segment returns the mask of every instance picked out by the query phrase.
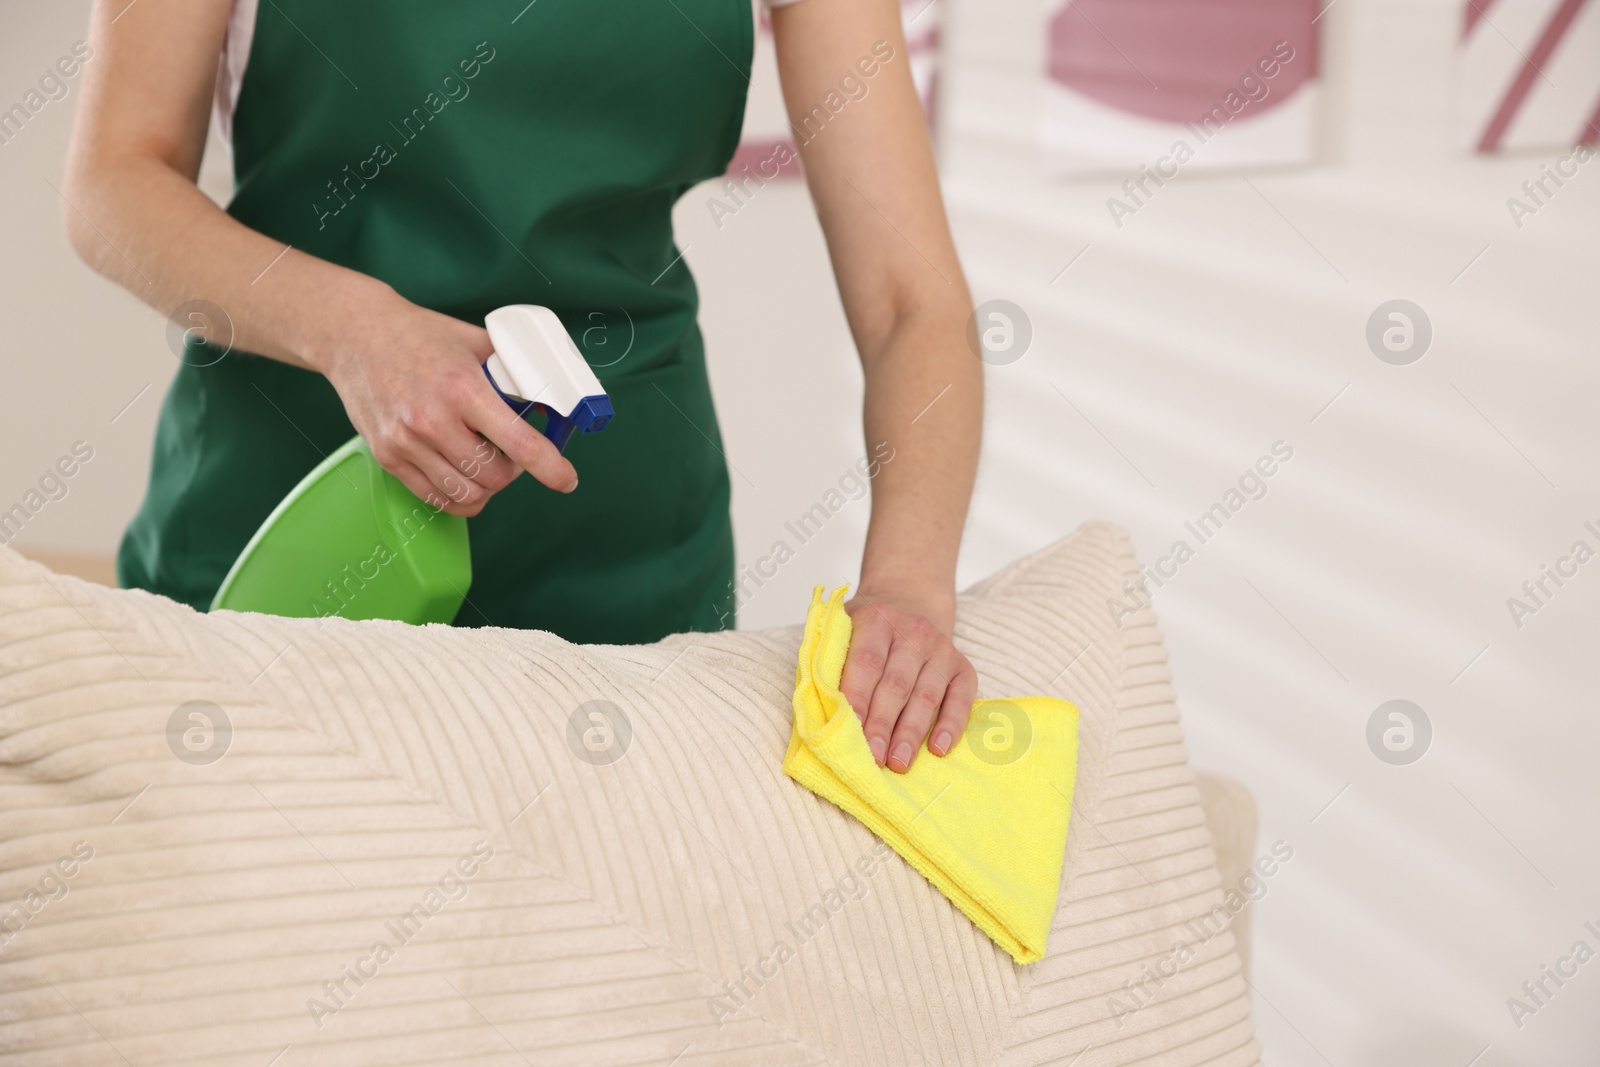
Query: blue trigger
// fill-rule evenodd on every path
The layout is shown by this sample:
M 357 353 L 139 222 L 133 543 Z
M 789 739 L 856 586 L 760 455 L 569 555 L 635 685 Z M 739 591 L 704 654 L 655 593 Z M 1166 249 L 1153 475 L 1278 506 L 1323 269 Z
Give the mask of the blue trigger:
M 586 397 L 579 401 L 570 415 L 563 416 L 541 405 L 535 405 L 545 409 L 548 415 L 548 421 L 544 432 L 546 437 L 554 443 L 559 450 L 563 452 L 573 432 L 589 433 L 603 430 L 613 416 L 614 412 L 608 397 L 604 395 Z
M 493 389 L 519 417 L 525 418 L 531 410 L 544 411 L 549 416 L 543 433 L 562 453 L 574 432 L 589 433 L 602 431 L 615 414 L 608 397 L 603 394 L 584 397 L 575 405 L 571 415 L 562 415 L 552 410 L 546 405 L 533 400 L 519 400 L 508 396 L 499 387 L 485 364 L 483 373 Z

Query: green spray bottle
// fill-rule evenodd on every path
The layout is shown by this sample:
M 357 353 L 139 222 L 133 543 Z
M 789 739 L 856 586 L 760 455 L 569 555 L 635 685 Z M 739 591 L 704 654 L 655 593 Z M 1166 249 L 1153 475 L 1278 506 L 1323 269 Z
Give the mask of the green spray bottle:
M 281 501 L 250 540 L 221 584 L 210 608 L 298 617 L 338 616 L 349 619 L 390 619 L 415 624 L 452 622 L 473 580 L 466 520 L 425 503 L 377 463 L 365 441 L 358 435 L 323 460 Z M 487 380 L 520 417 L 535 409 L 548 415 L 544 434 L 563 452 L 572 434 L 602 431 L 614 415 L 608 396 L 555 314 L 544 306 L 512 305 L 492 311 L 484 321 L 495 351 L 483 367 Z

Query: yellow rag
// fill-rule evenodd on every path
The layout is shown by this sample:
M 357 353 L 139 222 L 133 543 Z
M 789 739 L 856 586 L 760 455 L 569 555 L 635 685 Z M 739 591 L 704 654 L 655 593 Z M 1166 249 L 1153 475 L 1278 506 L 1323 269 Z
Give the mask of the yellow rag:
M 797 665 L 793 733 L 782 765 L 787 775 L 856 818 L 899 853 L 1021 965 L 1042 959 L 1057 900 L 1075 777 L 1078 709 L 1067 701 L 1043 696 L 976 701 L 967 730 L 944 758 L 921 753 L 907 773 L 899 774 L 876 765 L 859 720 L 839 687 L 852 630 L 841 586 L 825 604 L 821 586 L 814 592 Z

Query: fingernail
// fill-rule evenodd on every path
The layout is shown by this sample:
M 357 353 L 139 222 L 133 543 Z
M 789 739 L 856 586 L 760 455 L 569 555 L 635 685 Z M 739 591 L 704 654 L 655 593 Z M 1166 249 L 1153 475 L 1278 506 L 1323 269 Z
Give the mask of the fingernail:
M 947 753 L 951 745 L 952 739 L 949 731 L 942 731 L 935 737 L 933 746 L 936 753 L 941 756 Z
M 908 742 L 902 742 L 895 748 L 891 762 L 898 764 L 903 769 L 909 765 L 910 759 L 912 754 L 911 747 Z
M 879 738 L 873 738 L 869 740 L 869 749 L 875 761 L 878 765 L 882 766 L 884 762 L 884 754 L 888 744 L 883 740 Z

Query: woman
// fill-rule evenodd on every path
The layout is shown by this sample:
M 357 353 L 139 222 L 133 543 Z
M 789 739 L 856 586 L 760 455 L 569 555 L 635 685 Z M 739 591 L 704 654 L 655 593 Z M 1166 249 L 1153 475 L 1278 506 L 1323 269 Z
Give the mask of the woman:
M 469 517 L 475 580 L 459 622 L 550 629 L 574 641 L 639 642 L 724 624 L 733 593 L 729 484 L 703 361 L 695 286 L 673 242 L 670 207 L 687 188 L 726 169 L 741 129 L 754 34 L 749 0 L 480 0 L 465 4 L 226 0 L 98 0 L 63 212 L 75 248 L 92 265 L 165 314 L 199 299 L 226 310 L 233 351 L 190 349 L 162 408 L 149 492 L 121 547 L 121 580 L 204 608 L 252 531 L 310 468 L 355 432 L 410 490 Z M 878 470 L 844 683 L 879 763 L 904 772 L 925 741 L 940 756 L 961 736 L 977 684 L 971 666 L 952 645 L 955 561 L 974 476 L 981 421 L 981 365 L 964 343 L 970 301 L 953 248 L 893 0 L 799 0 L 771 12 L 789 120 L 808 131 L 800 150 L 866 376 L 865 437 L 895 456 Z M 550 306 L 577 336 L 597 311 L 634 324 L 628 357 L 596 370 L 619 415 L 605 433 L 580 439 L 570 462 L 495 396 L 480 368 L 492 350 L 482 323 L 488 310 L 515 302 Z M 195 186 L 214 96 L 233 148 L 237 193 L 224 213 Z M 840 79 L 883 54 L 867 97 L 835 111 Z

